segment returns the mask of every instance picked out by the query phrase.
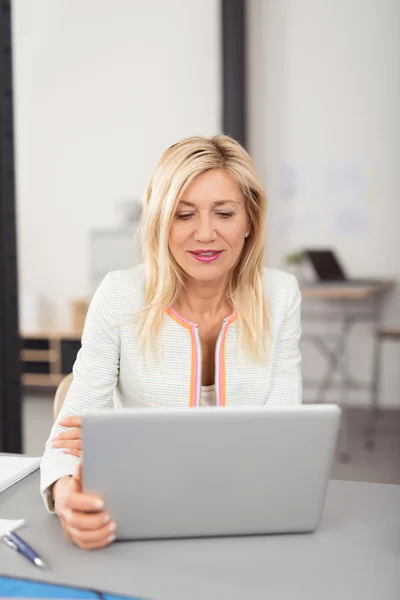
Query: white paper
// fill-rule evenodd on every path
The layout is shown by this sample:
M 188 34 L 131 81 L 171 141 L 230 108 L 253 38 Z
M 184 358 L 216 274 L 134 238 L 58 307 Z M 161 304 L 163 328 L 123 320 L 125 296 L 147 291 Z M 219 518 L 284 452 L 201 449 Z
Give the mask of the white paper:
M 39 468 L 41 458 L 35 457 L 31 457 L 2 454 L 0 457 L 0 493 L 34 471 Z
M 18 528 L 25 524 L 25 520 L 23 519 L 16 520 L 2 519 L 0 517 L 0 537 L 4 536 L 5 534 Z

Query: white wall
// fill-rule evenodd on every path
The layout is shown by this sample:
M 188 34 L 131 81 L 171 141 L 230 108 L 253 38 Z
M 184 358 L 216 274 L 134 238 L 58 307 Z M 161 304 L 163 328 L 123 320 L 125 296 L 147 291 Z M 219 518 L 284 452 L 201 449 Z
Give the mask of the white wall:
M 400 277 L 400 245 L 398 240 L 400 219 L 400 3 L 392 0 L 304 0 L 249 0 L 249 74 L 250 150 L 266 183 L 269 197 L 269 263 L 280 267 L 287 252 L 309 245 L 335 247 L 351 275 Z M 382 400 L 387 405 L 400 405 L 399 347 L 388 345 L 384 353 L 384 380 Z M 370 377 L 371 353 L 371 331 L 361 326 L 356 329 L 349 358 L 356 373 L 362 378 Z M 320 375 L 323 364 L 311 348 L 304 346 L 304 375 Z M 400 323 L 400 295 L 394 294 L 387 302 L 384 321 Z M 365 394 L 354 394 L 351 402 L 367 402 Z
M 90 230 L 112 226 L 116 219 L 114 204 L 119 198 L 141 198 L 147 180 L 163 150 L 183 137 L 195 134 L 209 135 L 220 131 L 220 45 L 219 0 L 188 2 L 184 0 L 111 0 L 12 0 L 14 64 L 19 281 L 21 298 L 34 292 L 42 297 L 42 325 L 69 326 L 69 300 L 89 294 L 88 235 Z M 22 305 L 21 323 L 29 321 Z

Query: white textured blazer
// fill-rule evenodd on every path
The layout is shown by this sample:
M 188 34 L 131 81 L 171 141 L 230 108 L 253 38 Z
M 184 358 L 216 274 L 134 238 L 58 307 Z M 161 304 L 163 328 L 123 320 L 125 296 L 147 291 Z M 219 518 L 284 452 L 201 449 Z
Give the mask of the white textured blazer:
M 109 272 L 93 296 L 86 319 L 82 340 L 82 345 L 73 368 L 74 378 L 57 420 L 73 415 L 80 415 L 116 405 L 127 407 L 199 407 L 201 387 L 201 345 L 197 326 L 186 321 L 170 308 L 165 311 L 163 324 L 161 361 L 153 358 L 147 363 L 143 352 L 138 350 L 138 332 L 132 317 L 144 304 L 145 270 L 142 266 L 132 269 Z M 297 281 L 292 275 L 273 269 L 263 269 L 264 288 L 271 319 L 271 331 L 268 357 L 264 364 L 249 360 L 238 342 L 236 313 L 224 320 L 216 345 L 215 366 L 215 389 L 217 405 L 230 407 L 241 404 L 262 405 L 289 405 L 302 403 L 299 342 L 301 333 L 300 314 L 301 297 Z M 51 437 L 66 430 L 55 422 L 41 462 L 41 489 L 49 510 L 53 510 L 50 496 L 47 492 L 48 487 L 62 476 L 74 474 L 79 459 L 51 446 Z

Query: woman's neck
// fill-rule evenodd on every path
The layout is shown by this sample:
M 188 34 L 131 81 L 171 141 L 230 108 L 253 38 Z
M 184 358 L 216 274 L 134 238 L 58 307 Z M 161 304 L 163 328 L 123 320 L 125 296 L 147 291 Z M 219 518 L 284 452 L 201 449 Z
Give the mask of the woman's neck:
M 197 322 L 201 320 L 216 317 L 222 317 L 222 319 L 230 315 L 233 309 L 226 296 L 226 281 L 214 283 L 205 283 L 192 280 L 188 280 L 179 299 L 175 304 L 177 312 L 183 316 L 188 315 L 192 321 Z

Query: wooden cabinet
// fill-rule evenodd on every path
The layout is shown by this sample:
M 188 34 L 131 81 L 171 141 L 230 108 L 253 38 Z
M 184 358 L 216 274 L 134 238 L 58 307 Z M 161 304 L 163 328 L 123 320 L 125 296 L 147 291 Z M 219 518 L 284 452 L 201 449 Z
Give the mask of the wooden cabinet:
M 82 332 L 69 332 L 42 331 L 38 332 L 25 332 L 21 333 L 21 351 L 22 385 L 32 387 L 45 387 L 56 388 L 64 376 L 71 372 L 78 352 L 81 346 L 81 338 Z

